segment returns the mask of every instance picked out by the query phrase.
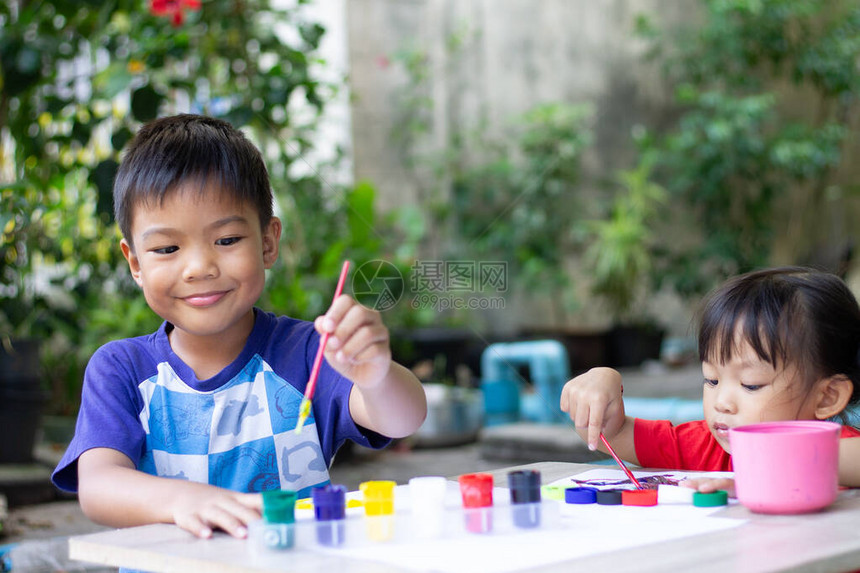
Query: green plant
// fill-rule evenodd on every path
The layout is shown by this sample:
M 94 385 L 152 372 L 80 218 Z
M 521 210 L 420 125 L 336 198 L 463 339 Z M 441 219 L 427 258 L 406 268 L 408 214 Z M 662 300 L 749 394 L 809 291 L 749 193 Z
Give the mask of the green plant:
M 472 164 L 468 158 L 452 170 L 452 206 L 447 216 L 476 257 L 508 261 L 519 281 L 518 287 L 525 291 L 549 293 L 554 300 L 568 302 L 557 309 L 562 316 L 571 305 L 570 276 L 566 270 L 565 259 L 573 250 L 573 214 L 582 210 L 582 202 L 578 197 L 581 155 L 591 142 L 590 128 L 591 110 L 588 106 L 550 103 L 539 105 L 525 113 L 517 122 L 509 138 L 515 143 L 509 147 L 497 145 L 482 153 L 480 148 L 467 150 L 480 156 Z
M 667 226 L 688 228 L 688 240 L 664 244 L 655 250 L 659 275 L 683 295 L 698 295 L 729 275 L 772 263 L 817 263 L 816 250 L 846 251 L 855 241 L 857 173 L 847 168 L 846 151 L 857 131 L 855 118 L 860 100 L 860 9 L 855 2 L 815 0 L 704 0 L 701 4 L 702 25 L 674 36 L 658 33 L 646 19 L 639 21 L 641 33 L 656 40 L 654 54 L 665 59 L 670 78 L 675 82 L 680 113 L 677 124 L 658 143 L 658 161 L 655 172 L 671 194 L 670 208 L 664 212 Z
M 404 208 L 393 210 L 383 217 L 379 215 L 375 206 L 376 192 L 371 182 L 360 182 L 351 188 L 328 188 L 328 198 L 321 193 L 292 194 L 291 200 L 296 202 L 283 220 L 285 237 L 281 246 L 282 256 L 270 272 L 261 305 L 295 317 L 311 320 L 328 309 L 343 259 L 353 261 L 352 277 L 364 262 L 382 260 L 396 267 L 401 276 L 407 277 L 416 255 L 417 247 L 424 235 L 423 221 L 416 209 Z M 390 327 L 413 325 L 417 318 L 405 300 L 385 312 L 385 324 Z M 319 185 L 313 181 L 306 181 L 306 185 Z
M 572 214 L 583 211 L 579 192 L 582 154 L 591 144 L 592 109 L 589 105 L 549 102 L 537 105 L 494 133 L 479 116 L 468 126 L 451 124 L 444 129 L 451 134 L 441 145 L 434 139 L 436 102 L 431 95 L 435 73 L 456 77 L 460 63 L 479 33 L 463 26 L 445 40 L 445 68 L 435 66 L 421 45 L 400 49 L 392 59 L 404 70 L 407 80 L 395 94 L 397 104 L 392 139 L 398 143 L 402 164 L 407 168 L 428 221 L 423 249 L 456 260 L 504 261 L 508 264 L 511 291 L 548 294 L 559 318 L 578 304 L 572 286 L 569 257 L 576 244 Z
M 584 270 L 591 281 L 591 292 L 606 301 L 616 323 L 628 323 L 643 319 L 639 304 L 644 295 L 650 291 L 653 266 L 652 249 L 655 242 L 654 219 L 665 202 L 667 194 L 664 188 L 651 180 L 654 156 L 646 153 L 641 158 L 638 165 L 633 169 L 621 171 L 617 174 L 617 182 L 621 188 L 612 203 L 607 218 L 583 222 L 583 228 L 587 245 L 583 257 Z
M 46 340 L 48 386 L 55 389 L 55 408 L 73 411 L 87 350 L 127 332 L 130 324 L 149 328 L 155 315 L 146 315 L 141 296 L 127 278 L 112 217 L 111 185 L 122 150 L 140 124 L 161 115 L 189 111 L 222 117 L 246 131 L 264 152 L 283 218 L 293 217 L 290 209 L 304 204 L 303 194 L 313 195 L 326 190 L 321 175 L 297 176 L 290 167 L 309 151 L 318 114 L 334 90 L 316 79 L 314 55 L 324 30 L 319 24 L 301 19 L 298 9 L 279 9 L 267 0 L 212 0 L 205 3 L 119 0 L 72 2 L 12 0 L 0 6 L 0 336 L 31 336 Z M 319 237 L 336 228 L 337 221 L 321 218 L 309 225 Z M 276 27 L 290 24 L 296 34 L 287 42 Z M 87 333 L 80 351 L 81 333 Z

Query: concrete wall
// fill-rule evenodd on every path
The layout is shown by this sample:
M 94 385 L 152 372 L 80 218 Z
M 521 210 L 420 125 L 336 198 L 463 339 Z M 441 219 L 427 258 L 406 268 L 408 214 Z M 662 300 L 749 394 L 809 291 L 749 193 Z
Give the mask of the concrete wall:
M 675 0 L 349 0 L 347 7 L 354 169 L 355 180 L 368 179 L 377 186 L 381 208 L 419 204 L 424 200 L 417 173 L 404 165 L 402 145 L 393 138 L 399 98 L 409 78 L 397 60 L 397 53 L 408 48 L 426 52 L 431 71 L 425 94 L 433 99 L 429 133 L 416 143 L 420 152 L 445 149 L 456 132 L 464 133 L 484 121 L 490 133 L 500 133 L 515 117 L 542 102 L 590 103 L 594 110 L 594 143 L 584 159 L 586 187 L 619 169 L 633 166 L 631 130 L 637 123 L 659 124 L 668 112 L 670 96 L 657 68 L 643 64 L 644 45 L 633 33 L 635 16 L 645 12 L 669 27 L 690 16 L 690 2 Z M 516 329 L 521 326 L 563 326 L 548 303 L 528 297 L 512 303 L 505 313 L 492 313 L 489 326 L 496 331 Z M 601 327 L 609 321 L 606 313 L 592 307 L 575 318 L 578 327 Z M 685 330 L 688 320 L 680 308 L 677 319 Z M 453 51 L 448 44 L 453 37 L 463 43 Z
M 590 165 L 599 171 L 628 165 L 631 126 L 646 119 L 660 118 L 668 99 L 657 69 L 642 64 L 643 43 L 632 35 L 634 19 L 640 12 L 655 15 L 669 25 L 689 15 L 688 3 L 681 0 L 406 0 L 351 0 L 347 5 L 355 171 L 356 178 L 372 179 L 390 204 L 412 202 L 414 185 L 398 160 L 398 150 L 391 145 L 396 92 L 408 81 L 402 68 L 393 61 L 398 50 L 416 46 L 427 51 L 432 68 L 431 91 L 435 106 L 432 137 L 436 145 L 445 145 L 454 130 L 464 130 L 484 119 L 496 129 L 540 102 L 591 102 L 595 107 L 596 143 Z M 463 47 L 454 55 L 444 46 L 448 39 L 459 34 L 465 38 Z

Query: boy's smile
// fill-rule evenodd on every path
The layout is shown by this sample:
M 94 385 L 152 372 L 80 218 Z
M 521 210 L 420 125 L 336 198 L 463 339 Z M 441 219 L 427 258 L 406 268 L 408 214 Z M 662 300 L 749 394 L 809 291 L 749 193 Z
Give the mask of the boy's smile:
M 170 192 L 161 204 L 137 204 L 134 210 L 131 242 L 123 240 L 121 246 L 135 280 L 141 286 L 149 306 L 161 317 L 172 324 L 171 345 L 181 341 L 185 345 L 217 340 L 219 345 L 243 342 L 253 326 L 253 306 L 261 295 L 265 281 L 265 269 L 270 268 L 277 258 L 280 223 L 275 217 L 266 229 L 261 229 L 259 216 L 252 204 L 236 202 L 228 193 L 208 190 L 201 194 L 197 183 L 190 183 Z

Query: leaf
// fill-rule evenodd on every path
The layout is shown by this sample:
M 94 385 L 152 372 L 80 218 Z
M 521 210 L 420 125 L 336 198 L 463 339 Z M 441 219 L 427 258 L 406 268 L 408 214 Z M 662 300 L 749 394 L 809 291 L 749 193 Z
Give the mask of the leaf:
M 148 84 L 132 92 L 131 105 L 131 110 L 133 115 L 138 121 L 147 122 L 156 118 L 158 114 L 159 107 L 164 99 L 162 95 L 158 94 L 154 88 Z
M 121 61 L 112 63 L 104 70 L 96 75 L 93 80 L 93 87 L 101 93 L 101 97 L 108 99 L 112 99 L 128 88 L 134 76 L 128 72 L 126 62 Z
M 89 178 L 90 182 L 96 187 L 98 195 L 97 197 L 96 212 L 100 214 L 106 214 L 109 220 L 112 220 L 113 214 L 113 202 L 112 191 L 114 181 L 119 164 L 114 160 L 110 158 L 99 163 L 95 168 L 90 171 Z
M 374 207 L 375 191 L 372 185 L 365 181 L 361 181 L 347 195 L 347 217 L 349 229 L 353 244 L 362 244 L 367 242 L 375 226 L 375 218 Z

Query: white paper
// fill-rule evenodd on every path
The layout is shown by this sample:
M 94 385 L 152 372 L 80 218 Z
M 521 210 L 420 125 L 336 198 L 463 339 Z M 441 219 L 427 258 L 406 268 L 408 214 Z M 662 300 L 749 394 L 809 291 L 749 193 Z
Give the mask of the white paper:
M 508 488 L 494 488 L 493 533 L 476 534 L 466 531 L 457 484 L 452 482 L 449 486 L 445 503 L 446 535 L 439 539 L 417 539 L 410 533 L 409 486 L 395 487 L 396 536 L 388 542 L 372 542 L 362 538 L 361 516 L 350 517 L 349 540 L 346 545 L 334 548 L 315 546 L 312 550 L 335 553 L 352 558 L 385 563 L 417 571 L 431 570 L 446 573 L 507 573 L 564 562 L 597 554 L 714 532 L 739 526 L 746 520 L 712 517 L 720 508 L 701 508 L 690 505 L 661 505 L 650 507 L 575 505 L 557 501 L 542 501 L 542 526 L 536 529 L 518 529 L 513 525 Z M 579 480 L 626 480 L 620 469 L 597 469 L 572 476 Z M 649 475 L 668 475 L 682 479 L 689 474 L 674 472 L 635 472 L 637 479 Z M 573 484 L 572 477 L 556 481 L 553 485 Z M 714 473 L 714 477 L 732 474 Z

